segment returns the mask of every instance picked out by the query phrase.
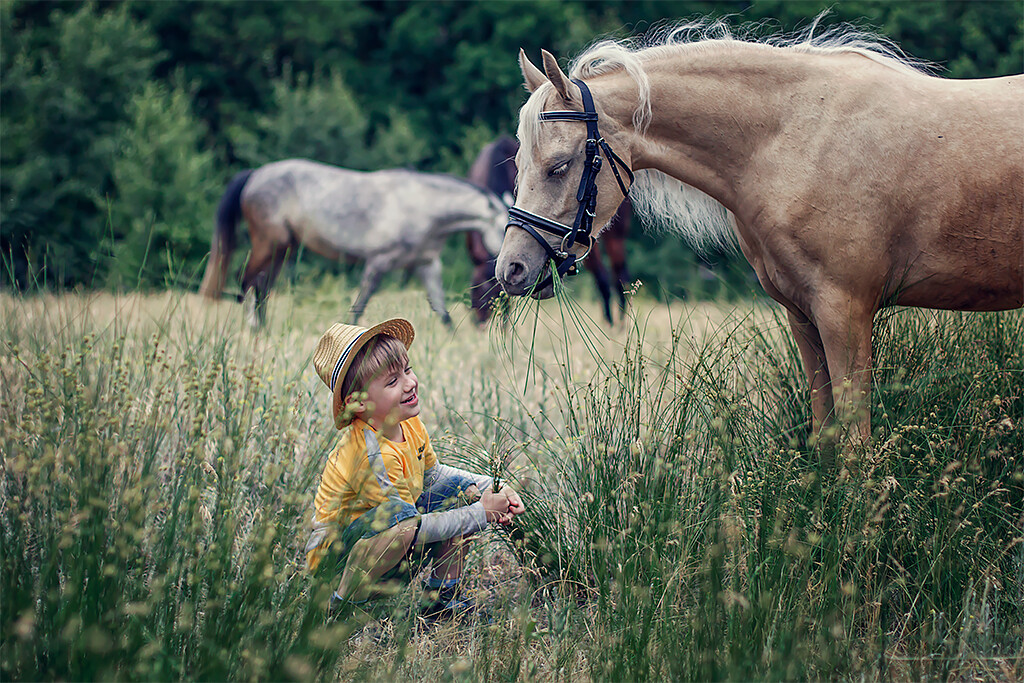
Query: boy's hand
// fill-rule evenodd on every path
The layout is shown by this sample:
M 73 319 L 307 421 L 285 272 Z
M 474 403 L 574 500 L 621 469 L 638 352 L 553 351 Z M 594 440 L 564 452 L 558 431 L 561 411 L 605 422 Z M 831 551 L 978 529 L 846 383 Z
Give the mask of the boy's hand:
M 504 490 L 500 492 L 495 493 L 489 489 L 483 493 L 481 498 L 486 514 L 487 522 L 496 522 L 504 524 L 511 520 L 511 514 L 508 512 L 509 508 L 509 499 Z
M 508 511 L 512 516 L 521 514 L 525 511 L 525 507 L 519 495 L 514 490 L 507 486 L 502 486 L 500 492 L 507 496 L 509 503 Z M 510 516 L 508 520 L 512 520 Z
M 517 493 L 507 486 L 503 486 L 499 492 L 495 493 L 489 489 L 482 495 L 482 500 L 487 516 L 487 521 L 508 524 L 515 516 L 525 511 L 525 507 Z

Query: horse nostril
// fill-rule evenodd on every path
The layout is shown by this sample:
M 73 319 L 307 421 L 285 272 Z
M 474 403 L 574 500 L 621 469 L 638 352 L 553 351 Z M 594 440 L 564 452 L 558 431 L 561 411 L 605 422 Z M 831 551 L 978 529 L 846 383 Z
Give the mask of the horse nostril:
M 525 277 L 526 268 L 522 263 L 515 261 L 508 263 L 505 269 L 505 275 L 504 279 L 507 284 L 515 286 L 519 285 Z

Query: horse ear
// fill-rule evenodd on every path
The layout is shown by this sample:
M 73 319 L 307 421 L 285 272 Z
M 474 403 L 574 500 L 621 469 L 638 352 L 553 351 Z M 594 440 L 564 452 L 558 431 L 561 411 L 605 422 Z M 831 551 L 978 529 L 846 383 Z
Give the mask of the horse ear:
M 531 93 L 534 91 L 547 80 L 543 72 L 531 63 L 522 47 L 519 53 L 519 62 L 524 78 L 526 89 Z
M 556 58 L 548 51 L 542 50 L 543 65 L 545 74 L 562 98 L 567 103 L 571 103 L 575 101 L 574 92 L 576 88 L 558 66 Z

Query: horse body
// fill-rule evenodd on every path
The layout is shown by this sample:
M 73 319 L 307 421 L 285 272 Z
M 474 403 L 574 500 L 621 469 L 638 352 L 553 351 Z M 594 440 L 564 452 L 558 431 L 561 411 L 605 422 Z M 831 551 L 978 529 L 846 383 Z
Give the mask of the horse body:
M 431 306 L 446 322 L 450 322 L 442 290 L 440 254 L 449 233 L 460 231 L 479 231 L 484 248 L 496 253 L 502 243 L 504 206 L 497 198 L 455 177 L 402 170 L 387 170 L 368 173 L 343 169 L 296 158 L 268 164 L 250 173 L 236 197 L 227 192 L 222 203 L 230 207 L 235 200 L 249 225 L 253 250 L 242 279 L 243 293 L 255 288 L 258 310 L 283 261 L 287 249 L 300 245 L 329 258 L 365 261 L 360 291 L 350 313 L 355 323 L 386 272 L 400 268 L 414 268 L 424 284 Z M 219 297 L 230 248 L 234 222 L 218 220 L 211 257 L 201 291 L 210 297 Z
M 969 310 L 1001 310 L 1024 305 L 1024 76 L 956 82 L 926 75 L 896 60 L 854 46 L 774 47 L 729 39 L 651 48 L 630 54 L 600 46 L 580 58 L 571 75 L 584 80 L 592 92 L 604 138 L 638 172 L 639 208 L 683 221 L 682 233 L 696 229 L 667 191 L 704 193 L 728 210 L 710 230 L 722 237 L 728 227 L 768 294 L 785 306 L 807 371 L 816 426 L 826 423 L 836 406 L 855 412 L 854 437 L 864 441 L 871 431 L 863 400 L 870 386 L 871 322 L 877 309 L 889 304 Z M 576 122 L 536 122 L 539 111 L 580 108 L 580 93 L 546 52 L 544 73 L 520 56 L 531 97 L 520 116 L 520 189 L 517 206 L 565 224 L 576 210 L 573 193 L 578 172 L 563 183 L 549 174 L 562 160 L 578 158 L 584 135 Z M 524 293 L 544 270 L 544 252 L 526 232 L 510 228 L 498 260 L 497 275 L 510 293 Z M 604 168 L 598 175 L 597 226 L 615 211 L 617 186 Z
M 740 247 L 752 264 L 787 300 L 806 311 L 829 285 L 855 290 L 855 298 L 906 305 L 973 310 L 998 310 L 1022 305 L 1021 208 L 1024 203 L 1024 136 L 1014 134 L 1012 122 L 1024 129 L 1024 81 L 1021 77 L 959 82 L 906 73 L 856 54 L 818 57 L 819 64 L 788 68 L 767 87 L 762 77 L 775 53 L 745 47 L 741 77 L 730 76 L 728 97 L 693 96 L 709 78 L 701 60 L 688 60 L 685 74 L 678 68 L 650 68 L 653 121 L 633 160 L 636 168 L 655 168 L 705 190 L 734 213 Z M 674 103 L 674 118 L 687 120 L 686 140 L 677 140 L 657 102 Z M 702 111 L 682 113 L 690 101 Z

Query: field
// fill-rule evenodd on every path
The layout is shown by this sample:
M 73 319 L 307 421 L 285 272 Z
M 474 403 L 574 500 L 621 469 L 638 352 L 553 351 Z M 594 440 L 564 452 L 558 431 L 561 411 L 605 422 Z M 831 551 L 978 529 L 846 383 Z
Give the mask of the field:
M 2 552 L 0 678 L 16 679 L 421 680 L 1021 679 L 1024 667 L 1024 313 L 959 314 L 898 310 L 877 319 L 871 447 L 839 451 L 836 469 L 821 475 L 799 360 L 779 312 L 771 304 L 657 304 L 637 294 L 627 323 L 608 329 L 589 302 L 518 303 L 509 325 L 477 330 L 464 307 L 454 308 L 455 332 L 445 330 L 418 293 L 383 292 L 370 303 L 365 322 L 402 314 L 418 329 L 410 356 L 422 384 L 423 415 L 444 463 L 500 474 L 523 492 L 528 508 L 512 532 L 488 531 L 474 547 L 467 579 L 488 615 L 426 627 L 415 616 L 417 586 L 344 620 L 326 621 L 323 609 L 335 577 L 306 572 L 302 555 L 317 477 L 334 439 L 327 392 L 310 366 L 320 332 L 343 314 L 352 293 L 333 280 L 287 286 L 271 297 L 268 326 L 253 334 L 237 304 L 208 305 L 190 293 L 0 296 L 0 415 Z

